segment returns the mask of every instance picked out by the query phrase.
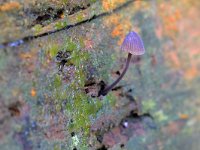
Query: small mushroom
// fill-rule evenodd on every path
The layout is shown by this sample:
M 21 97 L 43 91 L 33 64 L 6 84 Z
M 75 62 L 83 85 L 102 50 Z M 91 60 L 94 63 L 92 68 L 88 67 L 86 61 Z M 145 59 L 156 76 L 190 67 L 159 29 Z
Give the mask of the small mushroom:
M 129 66 L 129 65 L 131 58 L 132 55 L 136 56 L 141 55 L 143 55 L 145 52 L 145 50 L 143 42 L 139 35 L 133 31 L 132 31 L 127 35 L 126 36 L 121 46 L 121 50 L 124 51 L 128 52 L 128 56 L 125 67 L 123 71 L 116 81 L 114 82 L 110 85 L 106 87 L 106 88 L 99 92 L 99 96 L 101 95 L 105 96 L 109 91 L 115 87 L 118 82 L 122 79 L 126 72 Z

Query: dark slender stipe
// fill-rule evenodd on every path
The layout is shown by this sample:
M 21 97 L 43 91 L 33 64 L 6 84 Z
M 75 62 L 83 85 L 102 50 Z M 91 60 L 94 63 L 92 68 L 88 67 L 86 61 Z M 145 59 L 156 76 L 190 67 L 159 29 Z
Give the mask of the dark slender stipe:
M 130 53 L 128 53 L 128 56 L 125 67 L 123 71 L 116 81 L 114 82 L 110 85 L 105 88 L 100 94 L 101 95 L 105 96 L 108 92 L 114 88 L 118 82 L 122 79 L 125 74 L 127 70 L 128 69 L 132 54 Z

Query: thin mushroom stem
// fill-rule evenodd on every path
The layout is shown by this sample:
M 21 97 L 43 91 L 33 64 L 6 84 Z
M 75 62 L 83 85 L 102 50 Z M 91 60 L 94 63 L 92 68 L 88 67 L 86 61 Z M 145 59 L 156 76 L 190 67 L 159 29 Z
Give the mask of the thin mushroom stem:
M 129 66 L 132 54 L 130 53 L 128 53 L 128 58 L 127 58 L 125 67 L 123 71 L 116 81 L 114 82 L 110 85 L 106 87 L 106 88 L 99 92 L 101 93 L 98 95 L 103 95 L 104 96 L 111 90 L 115 87 L 118 82 L 122 79 L 126 72 Z

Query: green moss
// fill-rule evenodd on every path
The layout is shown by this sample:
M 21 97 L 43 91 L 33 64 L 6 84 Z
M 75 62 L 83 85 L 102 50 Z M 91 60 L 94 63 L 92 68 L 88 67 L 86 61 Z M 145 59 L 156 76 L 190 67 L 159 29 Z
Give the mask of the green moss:
M 56 74 L 54 80 L 54 87 L 57 88 L 61 86 L 62 85 L 61 78 L 58 74 Z
M 50 47 L 48 50 L 49 54 L 50 54 L 51 58 L 55 57 L 59 50 L 59 46 L 56 44 L 54 44 L 51 46 Z
M 143 101 L 142 102 L 142 108 L 144 113 L 145 111 L 145 113 L 150 111 L 154 109 L 156 106 L 156 104 L 154 100 L 145 100 Z
M 91 4 L 92 3 L 96 2 L 96 0 L 90 0 Z
M 36 35 L 37 34 L 40 33 L 42 30 L 42 25 L 38 24 L 36 24 L 32 29 Z
M 75 131 L 81 134 L 82 136 L 77 140 L 79 140 L 77 148 L 79 146 L 81 150 L 83 147 L 87 147 L 87 140 L 89 132 L 89 128 L 91 124 L 90 119 L 90 118 L 95 116 L 97 112 L 101 107 L 102 105 L 100 101 L 96 99 L 96 101 L 90 97 L 88 97 L 84 91 L 84 88 L 86 80 L 86 75 L 87 73 L 85 67 L 83 67 L 87 64 L 89 57 L 90 59 L 90 54 L 86 51 L 80 49 L 84 46 L 82 38 L 77 42 L 75 42 L 71 39 L 67 38 L 64 43 L 62 47 L 63 50 L 67 51 L 71 51 L 71 57 L 70 61 L 74 66 L 75 70 L 74 71 L 74 77 L 70 82 L 65 88 L 59 75 L 55 75 L 53 85 L 54 88 L 52 92 L 53 97 L 56 102 L 55 108 L 59 111 L 61 108 L 61 102 L 67 98 L 68 102 L 65 107 L 67 112 L 69 112 L 70 116 L 69 117 L 73 119 L 73 122 L 69 123 L 67 127 L 69 131 L 70 132 Z
M 60 21 L 55 24 L 55 28 L 56 30 L 61 29 L 67 26 L 67 22 L 65 21 Z
M 67 95 L 66 91 L 60 88 L 55 89 L 52 93 L 53 93 L 53 98 L 58 102 L 66 99 Z
M 168 116 L 165 115 L 162 110 L 160 110 L 158 111 L 154 113 L 153 112 L 153 116 L 155 119 L 156 120 L 159 122 L 163 122 L 168 120 Z
M 78 51 L 78 47 L 76 43 L 72 41 L 72 39 L 67 38 L 65 41 L 64 49 L 67 51 L 73 51 L 73 53 L 75 56 Z
M 77 15 L 76 19 L 79 23 L 80 22 L 84 20 L 84 15 L 81 13 Z
M 66 4 L 68 3 L 68 0 L 62 0 L 63 3 Z
M 73 115 L 73 119 L 74 121 L 72 127 L 71 125 L 71 130 L 73 130 L 77 131 L 83 129 L 84 133 L 84 134 L 88 134 L 89 130 L 90 120 L 90 116 L 95 115 L 95 114 L 99 108 L 99 104 L 95 105 L 93 102 L 89 103 L 89 97 L 83 93 L 79 91 L 80 92 L 75 93 L 75 96 L 71 105 L 71 107 L 73 107 L 72 111 Z
M 82 38 L 80 38 L 79 41 L 80 48 L 83 48 L 85 46 L 84 41 L 84 39 Z
M 51 96 L 54 102 L 55 108 L 58 112 L 61 110 L 61 106 L 64 99 L 65 101 L 67 97 L 67 91 L 65 90 L 68 90 L 64 88 L 62 83 L 61 76 L 57 74 L 54 77 L 52 84 L 50 88 L 51 90 L 51 95 L 53 96 Z
M 103 105 L 106 105 L 109 103 L 110 106 L 113 106 L 115 103 L 115 98 L 111 93 L 107 96 L 104 104 L 97 98 L 96 99 L 92 98 L 85 93 L 84 89 L 87 73 L 88 75 L 87 68 L 88 62 L 92 63 L 89 65 L 94 65 L 92 60 L 94 59 L 91 55 L 90 51 L 82 50 L 84 43 L 83 39 L 76 40 L 76 41 L 69 38 L 63 41 L 63 45 L 52 45 L 46 49 L 46 53 L 50 55 L 52 58 L 56 56 L 58 50 L 69 51 L 71 56 L 70 59 L 70 64 L 74 65 L 73 75 L 72 73 L 73 78 L 69 82 L 65 83 L 62 79 L 62 75 L 55 74 L 49 78 L 49 82 L 48 91 L 50 91 L 52 101 L 55 111 L 60 112 L 64 108 L 67 113 L 69 118 L 74 121 L 68 123 L 66 127 L 69 132 L 75 131 L 78 135 L 76 139 L 71 139 L 72 145 L 76 145 L 77 149 L 88 149 L 88 135 L 90 130 L 91 122 L 91 118 L 95 118 L 97 114 Z M 63 107 L 63 100 L 67 101 L 66 105 Z M 44 55 L 44 57 L 48 57 L 48 55 Z M 67 66 L 69 62 L 67 62 L 66 65 Z M 78 140 L 80 142 L 74 142 Z

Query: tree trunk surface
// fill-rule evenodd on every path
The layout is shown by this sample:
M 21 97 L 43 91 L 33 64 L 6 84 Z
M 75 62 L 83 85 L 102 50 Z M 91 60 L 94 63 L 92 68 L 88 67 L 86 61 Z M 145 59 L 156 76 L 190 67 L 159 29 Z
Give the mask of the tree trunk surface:
M 19 0 L 12 1 L 4 0 L 0 5 L 0 118 L 0 150 L 7 150 L 69 150 L 99 150 L 103 149 L 116 150 L 124 149 L 131 150 L 135 149 L 140 150 L 173 150 L 197 150 L 200 146 L 200 111 L 199 107 L 200 103 L 200 29 L 199 10 L 200 2 L 188 0 L 181 1 L 173 0 L 168 1 L 162 0 L 157 1 L 153 0 L 144 1 L 138 0 L 66 0 L 59 1 L 51 0 L 40 1 L 36 0 L 23 2 Z M 131 31 L 135 31 L 141 36 L 146 50 L 145 54 L 131 60 L 128 70 L 122 80 L 106 96 L 98 96 L 99 92 L 118 78 L 126 63 L 127 53 L 121 51 L 120 47 L 125 37 Z

